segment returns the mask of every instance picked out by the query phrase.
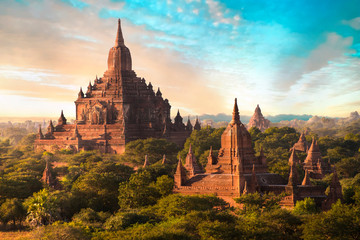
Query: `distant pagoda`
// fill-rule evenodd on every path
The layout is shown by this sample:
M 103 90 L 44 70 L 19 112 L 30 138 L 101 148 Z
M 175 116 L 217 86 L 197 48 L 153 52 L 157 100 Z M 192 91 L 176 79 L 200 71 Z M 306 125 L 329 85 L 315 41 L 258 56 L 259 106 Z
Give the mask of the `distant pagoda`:
M 270 122 L 269 120 L 264 118 L 264 116 L 263 116 L 260 108 L 258 104 L 253 115 L 249 121 L 248 125 L 247 123 L 247 128 L 249 129 L 252 127 L 256 127 L 262 131 L 263 131 L 270 127 Z
M 186 139 L 191 133 L 193 128 L 189 122 L 185 127 L 179 111 L 173 124 L 170 118 L 170 111 L 171 107 L 168 100 L 163 98 L 159 87 L 156 94 L 151 83 L 147 84 L 144 78 L 137 77 L 135 72 L 132 69 L 132 61 L 130 51 L 125 45 L 121 27 L 120 19 L 119 18 L 115 45 L 110 48 L 107 62 L 108 68 L 101 78 L 96 77 L 94 81 L 89 83 L 85 93 L 81 87 L 75 102 L 76 108 L 76 120 L 75 124 L 68 124 L 62 111 L 57 126 L 53 126 L 51 121 L 47 132 L 43 134 L 40 129 L 37 140 L 35 142 L 35 149 L 52 151 L 57 149 L 88 150 L 98 149 L 102 152 L 107 153 L 121 153 L 125 151 L 125 144 L 133 140 L 152 137 L 159 138 L 165 138 L 181 146 L 183 145 Z

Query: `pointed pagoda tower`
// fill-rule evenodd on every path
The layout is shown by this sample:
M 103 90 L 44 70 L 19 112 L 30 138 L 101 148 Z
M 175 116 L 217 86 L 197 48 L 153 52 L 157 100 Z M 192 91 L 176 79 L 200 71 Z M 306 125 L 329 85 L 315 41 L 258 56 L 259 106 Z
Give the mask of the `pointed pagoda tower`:
M 295 152 L 295 150 L 293 147 L 292 150 L 289 160 L 289 165 L 292 166 L 295 162 L 295 164 L 299 164 L 300 162 Z
M 174 175 L 174 186 L 175 188 L 179 188 L 184 185 L 187 179 L 186 178 L 186 172 L 183 165 L 180 156 L 179 158 L 175 174 Z
M 339 200 L 343 200 L 342 188 L 340 183 L 338 177 L 336 170 L 334 169 L 332 176 L 332 177 L 329 188 L 330 188 L 330 190 L 326 199 L 323 203 L 323 207 L 322 205 L 323 210 L 327 210 L 331 209 L 331 205 L 335 203 Z
M 193 129 L 193 127 L 190 120 L 190 116 L 189 115 L 186 126 L 186 130 L 191 132 Z
M 107 60 L 107 69 L 101 78 L 97 76 L 93 81 L 89 81 L 86 94 L 81 87 L 75 102 L 76 110 L 76 123 L 81 131 L 82 139 L 80 142 L 83 150 L 93 150 L 97 149 L 102 152 L 113 153 L 123 153 L 125 150 L 125 144 L 133 140 L 149 138 L 164 138 L 182 147 L 186 139 L 191 133 L 179 119 L 179 116 L 172 124 L 171 117 L 171 106 L 168 99 L 164 99 L 159 87 L 155 94 L 152 83 L 147 83 L 145 79 L 138 77 L 132 68 L 132 58 L 129 50 L 125 44 L 120 19 L 118 19 L 117 31 L 114 45 L 110 48 Z M 75 124 L 67 124 L 63 112 L 59 118 L 59 123 L 52 131 L 45 134 L 44 138 L 35 140 L 35 150 L 51 150 L 51 146 L 56 146 L 61 149 L 74 148 L 74 143 L 72 137 L 75 128 Z M 98 136 L 103 136 L 104 124 L 106 127 L 106 138 Z
M 310 179 L 309 175 L 308 170 L 305 170 L 305 175 L 301 185 L 304 186 L 310 186 L 312 185 Z
M 63 113 L 63 109 L 61 112 L 61 114 L 58 120 L 58 125 L 65 125 L 67 123 L 67 119 L 65 117 Z
M 326 174 L 331 172 L 329 166 L 323 160 L 321 156 L 320 150 L 318 146 L 317 142 L 314 137 L 313 140 L 308 152 L 307 156 L 304 162 L 304 167 L 303 165 L 304 170 L 308 170 L 309 173 L 311 178 L 317 179 L 321 179 Z
M 177 114 L 174 120 L 175 120 L 174 125 L 174 127 L 178 132 L 179 130 L 182 131 L 186 130 L 186 127 L 183 122 L 183 119 L 180 114 L 180 111 L 178 110 Z
M 198 117 L 196 117 L 196 120 L 194 126 L 194 130 L 198 130 L 197 131 L 201 130 L 201 127 L 200 122 Z
M 38 139 L 43 139 L 44 137 L 44 136 L 41 129 L 41 125 L 39 123 L 38 132 L 38 136 L 37 134 Z
M 235 100 L 232 119 L 225 130 L 221 137 L 221 148 L 218 155 L 216 167 L 220 167 L 219 171 L 223 173 L 227 173 L 232 174 L 238 172 L 240 168 L 245 173 L 252 173 L 253 164 L 255 163 L 255 168 L 257 173 L 267 171 L 267 167 L 262 164 L 258 160 L 255 156 L 255 151 L 253 150 L 251 137 L 250 134 L 240 120 L 240 117 L 237 102 L 237 98 Z
M 287 196 L 285 196 L 282 202 L 282 206 L 283 205 L 291 208 L 295 206 L 297 200 L 298 201 L 300 199 L 299 195 L 299 191 L 298 187 L 299 183 L 299 179 L 295 161 L 292 161 L 292 163 L 290 166 L 290 170 L 289 174 L 288 183 L 286 187 L 285 186 L 285 191 L 287 194 Z
M 307 142 L 306 139 L 304 132 L 302 132 L 297 143 L 294 144 L 293 149 L 298 150 L 296 151 L 306 152 L 308 151 L 308 147 L 309 147 Z
M 216 157 L 214 157 L 212 147 L 210 147 L 209 154 L 207 158 L 206 173 L 216 173 L 218 172 L 218 168 L 215 168 L 214 165 L 216 165 Z
M 270 121 L 267 119 L 265 119 L 261 112 L 261 110 L 258 104 L 253 115 L 249 121 L 248 125 L 247 123 L 247 128 L 249 129 L 252 127 L 256 127 L 260 130 L 263 131 L 270 127 Z
M 188 153 L 185 160 L 185 166 L 184 166 L 189 175 L 189 179 L 197 174 L 202 172 L 202 170 L 200 166 L 199 166 L 197 162 L 194 154 L 193 153 L 191 144 L 190 144 Z
M 53 176 L 52 177 L 51 168 L 51 164 L 50 164 L 48 159 L 46 159 L 46 164 L 45 168 L 43 172 L 43 177 L 42 175 L 41 181 L 45 184 L 46 184 L 50 187 L 55 187 L 55 180 Z

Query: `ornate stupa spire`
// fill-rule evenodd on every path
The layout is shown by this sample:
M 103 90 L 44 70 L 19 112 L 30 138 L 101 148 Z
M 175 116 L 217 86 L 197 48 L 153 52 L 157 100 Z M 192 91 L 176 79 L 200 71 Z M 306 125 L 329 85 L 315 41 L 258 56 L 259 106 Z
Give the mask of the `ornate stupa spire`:
M 235 98 L 234 106 L 233 110 L 233 114 L 232 119 L 230 123 L 233 124 L 238 124 L 242 123 L 240 122 L 240 118 L 237 102 L 237 98 Z
M 296 167 L 296 163 L 294 161 L 290 167 L 290 171 L 288 183 L 289 186 L 294 186 L 295 188 L 298 184 L 298 175 Z
M 117 83 L 122 81 L 122 72 L 132 70 L 132 63 L 130 51 L 125 45 L 124 43 L 124 39 L 122 34 L 121 23 L 119 18 L 118 22 L 118 26 L 116 38 L 114 47 L 111 48 L 109 52 L 108 59 L 107 64 L 108 62 L 108 69 L 105 73 L 104 75 L 104 79 L 110 79 L 110 82 L 113 82 L 114 79 L 116 84 Z
M 198 165 L 194 154 L 192 148 L 191 144 L 190 144 L 188 153 L 186 157 L 185 164 L 185 169 L 189 172 L 190 178 L 198 173 L 202 172 L 202 170 L 200 166 Z
M 248 186 L 247 181 L 245 181 L 244 186 L 244 188 L 242 194 L 244 195 L 248 194 L 248 188 L 247 184 Z
M 160 87 L 158 87 L 158 89 L 156 93 L 157 98 L 158 97 L 162 97 L 162 94 L 160 90 Z
M 75 127 L 72 138 L 73 140 L 80 139 L 82 138 L 78 131 L 78 127 L 77 123 L 75 123 Z
M 296 149 L 292 148 L 292 152 L 290 157 L 289 160 L 289 165 L 291 165 L 295 162 L 296 164 L 299 163 L 299 160 L 295 152 L 295 150 Z
M 194 125 L 194 130 L 199 130 L 197 131 L 201 130 L 201 127 L 200 122 L 198 116 L 196 117 L 196 121 Z
M 80 90 L 78 94 L 78 98 L 84 98 L 84 94 L 81 87 L 80 86 Z
M 174 175 L 174 183 L 175 187 L 180 187 L 185 183 L 186 179 L 186 173 L 183 164 L 182 164 L 180 156 L 179 157 L 179 158 L 175 174 Z
M 39 123 L 38 136 L 39 134 L 38 138 L 41 139 L 45 138 L 44 137 L 44 136 L 41 129 L 41 125 Z
M 193 127 L 190 120 L 190 116 L 188 116 L 188 118 L 186 126 L 186 130 L 191 131 L 192 131 Z
M 67 119 L 65 117 L 63 113 L 63 110 L 61 110 L 61 114 L 58 120 L 58 125 L 65 125 L 67 123 Z
M 180 114 L 179 110 L 179 108 L 176 116 L 175 119 L 175 124 L 178 125 L 182 125 L 183 123 L 183 119 Z
M 51 164 L 50 164 L 48 159 L 46 159 L 46 164 L 45 168 L 43 172 L 43 175 L 41 179 L 42 182 L 50 186 L 51 187 L 55 186 L 54 185 L 54 181 L 53 177 L 51 173 Z
M 119 47 L 124 45 L 124 39 L 122 33 L 121 25 L 121 21 L 122 20 L 118 19 L 118 26 L 116 38 L 115 42 L 115 46 L 113 47 Z
M 49 125 L 47 129 L 48 129 L 48 133 L 51 133 L 51 135 L 54 131 L 54 127 L 52 121 L 53 120 L 50 120 Z
M 213 158 L 213 154 L 212 147 L 211 145 L 209 152 L 208 159 L 208 163 L 209 165 L 213 165 L 214 163 Z
M 250 127 L 255 127 L 262 131 L 270 127 L 270 122 L 267 118 L 266 120 L 263 115 L 259 106 L 259 104 L 257 104 L 257 106 L 253 115 L 249 121 L 249 122 L 247 125 L 248 129 L 252 128 Z
M 305 175 L 303 180 L 302 183 L 303 186 L 311 186 L 311 183 L 309 175 L 307 168 L 305 171 Z
M 309 151 L 308 150 L 308 144 L 306 140 L 305 134 L 306 133 L 302 132 L 297 143 L 294 144 L 293 148 L 298 151 L 305 152 Z

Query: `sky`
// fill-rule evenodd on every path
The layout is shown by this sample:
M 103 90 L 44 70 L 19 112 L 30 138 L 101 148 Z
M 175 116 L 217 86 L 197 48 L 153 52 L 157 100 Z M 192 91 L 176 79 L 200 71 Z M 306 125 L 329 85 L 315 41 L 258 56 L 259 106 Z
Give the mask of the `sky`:
M 121 19 L 125 44 L 130 50 L 133 62 L 133 68 L 137 75 L 152 83 L 155 89 L 160 87 L 164 98 L 168 98 L 175 116 L 178 108 L 183 116 L 222 113 L 231 114 L 234 98 L 238 99 L 240 114 L 251 115 L 258 103 L 264 115 L 289 114 L 306 114 L 335 117 L 346 117 L 353 111 L 360 111 L 360 0 L 221 0 L 164 0 L 158 1 L 136 0 L 12 0 L 0 0 L 0 117 L 58 117 L 62 109 L 67 118 L 75 117 L 75 101 L 80 87 L 86 88 L 87 84 L 105 72 L 108 51 L 114 44 L 117 27 L 117 18 Z

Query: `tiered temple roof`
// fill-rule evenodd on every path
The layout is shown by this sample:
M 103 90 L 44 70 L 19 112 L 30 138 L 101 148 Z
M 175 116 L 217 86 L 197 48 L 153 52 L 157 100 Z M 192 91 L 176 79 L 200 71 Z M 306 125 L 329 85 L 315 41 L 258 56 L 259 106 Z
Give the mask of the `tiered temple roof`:
M 194 167 L 197 163 L 190 147 L 184 169 L 180 159 L 175 175 L 175 183 L 174 192 L 185 194 L 215 194 L 218 196 L 226 198 L 231 197 L 237 197 L 243 194 L 247 194 L 257 192 L 272 192 L 276 194 L 286 192 L 287 194 L 280 203 L 286 207 L 294 207 L 297 201 L 302 200 L 308 197 L 313 198 L 319 207 L 326 201 L 330 202 L 329 197 L 339 199 L 338 190 L 334 191 L 333 195 L 326 197 L 324 186 L 316 186 L 311 184 L 310 177 L 310 171 L 306 169 L 304 178 L 301 183 L 298 171 L 301 171 L 300 165 L 300 161 L 296 155 L 294 148 L 289 159 L 289 177 L 287 181 L 279 175 L 267 172 L 267 161 L 261 148 L 260 157 L 256 157 L 252 145 L 251 136 L 241 121 L 236 99 L 235 100 L 232 119 L 223 133 L 221 137 L 221 147 L 217 157 L 214 156 L 211 148 L 207 159 L 206 172 L 204 173 L 198 168 Z M 315 141 L 311 151 L 312 157 L 316 157 L 317 146 Z M 334 182 L 334 189 L 340 189 Z M 184 173 L 186 168 L 188 174 Z
M 39 136 L 35 143 L 36 150 L 45 150 L 52 151 L 58 148 L 65 148 L 77 151 L 82 149 L 87 150 L 98 149 L 103 152 L 108 153 L 121 153 L 125 151 L 125 144 L 130 141 L 138 139 L 152 137 L 165 138 L 181 146 L 183 145 L 187 137 L 191 134 L 192 128 L 191 124 L 185 127 L 179 111 L 173 124 L 170 118 L 170 111 L 171 107 L 168 100 L 163 98 L 159 87 L 155 94 L 151 83 L 147 84 L 144 78 L 139 78 L 132 69 L 132 60 L 130 51 L 125 45 L 121 27 L 121 23 L 119 18 L 115 44 L 110 48 L 107 63 L 108 68 L 101 78 L 96 77 L 93 82 L 89 82 L 86 93 L 80 88 L 76 102 L 76 124 L 68 124 L 62 111 L 56 127 L 51 122 L 47 132 L 43 137 L 39 132 Z M 73 138 L 74 131 L 81 135 L 81 139 L 77 140 Z
M 252 127 L 256 127 L 260 130 L 263 131 L 270 127 L 270 122 L 267 118 L 266 120 L 263 115 L 259 106 L 258 104 L 253 115 L 249 121 L 249 122 L 247 125 L 248 129 L 250 129 Z
M 304 170 L 308 170 L 310 177 L 318 179 L 320 179 L 326 174 L 331 172 L 331 170 L 327 163 L 325 163 L 321 156 L 321 153 L 319 147 L 314 137 L 311 145 L 308 151 L 307 156 L 304 162 Z

